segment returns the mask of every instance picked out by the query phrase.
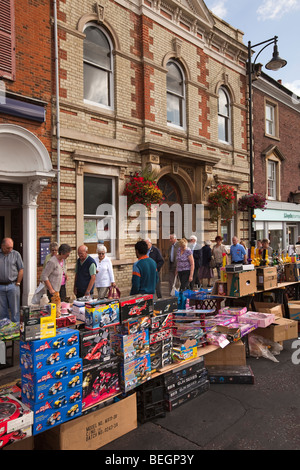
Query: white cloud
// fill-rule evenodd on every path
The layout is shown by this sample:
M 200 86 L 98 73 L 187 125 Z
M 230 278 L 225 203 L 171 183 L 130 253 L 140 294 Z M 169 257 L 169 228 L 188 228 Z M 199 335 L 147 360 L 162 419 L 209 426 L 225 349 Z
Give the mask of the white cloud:
M 225 18 L 227 11 L 226 5 L 225 5 L 227 0 L 220 0 L 216 2 L 210 9 L 214 14 L 220 18 Z
M 292 82 L 289 82 L 283 83 L 283 85 L 294 93 L 299 97 L 300 97 L 300 80 L 296 80 Z
M 258 20 L 263 20 L 261 21 L 272 19 L 278 19 L 286 14 L 300 9 L 300 0 L 263 0 L 263 3 L 258 7 L 257 12 L 258 16 Z

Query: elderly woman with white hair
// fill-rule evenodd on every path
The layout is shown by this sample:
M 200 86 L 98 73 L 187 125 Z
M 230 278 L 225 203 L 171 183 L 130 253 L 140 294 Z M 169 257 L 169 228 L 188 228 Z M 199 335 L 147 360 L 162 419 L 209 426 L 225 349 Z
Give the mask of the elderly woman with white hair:
M 98 259 L 94 261 L 96 261 L 97 268 L 96 269 L 96 273 L 95 286 L 97 289 L 98 295 L 98 299 L 102 299 L 108 296 L 109 289 L 111 286 L 116 287 L 114 276 L 112 264 L 110 258 L 106 256 L 107 251 L 106 246 L 102 244 L 97 246 Z

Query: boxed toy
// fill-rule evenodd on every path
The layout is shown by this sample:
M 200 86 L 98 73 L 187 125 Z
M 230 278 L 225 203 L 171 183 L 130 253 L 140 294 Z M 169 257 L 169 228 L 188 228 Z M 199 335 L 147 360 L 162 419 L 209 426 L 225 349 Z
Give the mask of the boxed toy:
M 275 315 L 267 313 L 249 311 L 239 317 L 239 322 L 242 323 L 250 323 L 257 324 L 257 327 L 261 327 L 262 328 L 266 327 L 271 324 L 274 323 L 275 319 Z
M 110 333 L 108 328 L 101 328 L 96 330 L 91 331 L 87 330 L 83 330 L 79 331 L 80 339 L 80 356 L 83 361 L 83 367 L 100 363 L 110 361 L 111 356 L 111 352 Z
M 221 333 L 222 333 L 226 334 L 229 341 L 237 341 L 250 332 L 257 328 L 257 322 L 255 323 L 233 323 L 229 325 L 225 326 L 219 325 L 217 326 L 217 330 Z
M 131 334 L 135 333 L 140 332 L 150 327 L 151 323 L 151 319 L 150 315 L 145 315 L 147 316 L 134 317 L 129 319 L 125 322 L 120 325 L 117 329 L 119 328 L 119 333 L 127 334 Z
M 252 294 L 256 292 L 257 287 L 256 270 L 252 271 L 234 272 L 235 273 L 227 272 L 227 295 L 231 297 L 238 297 L 247 295 Z
M 153 312 L 153 294 L 144 294 L 146 295 L 134 296 L 130 296 L 119 300 L 120 320 L 122 323 L 126 321 L 131 318 L 143 315 L 143 316 L 147 315 L 151 315 Z
M 81 415 L 82 411 L 82 405 L 81 396 L 82 388 L 80 386 L 69 392 L 58 396 L 52 397 L 42 402 L 36 403 L 30 402 L 25 399 L 27 405 L 29 405 L 33 413 L 33 436 L 52 428 L 57 425 L 70 420 Z
M 29 341 L 54 337 L 56 334 L 56 304 L 49 304 L 44 307 L 36 309 L 26 306 L 22 306 L 20 309 L 20 339 L 23 341 Z
M 178 298 L 176 297 L 171 297 L 171 298 L 154 300 L 153 305 L 153 315 L 160 315 L 172 313 L 176 311 L 177 311 L 178 305 Z
M 33 421 L 33 413 L 27 405 L 19 400 L 13 394 L 8 394 L 0 396 L 0 448 L 9 443 L 27 436 L 30 432 L 30 430 L 25 434 L 23 430 L 28 427 L 31 428 Z
M 58 329 L 55 337 L 47 339 L 43 339 L 32 341 L 20 341 L 20 365 L 22 370 L 32 370 L 34 373 L 42 368 L 51 368 L 54 364 L 58 364 L 74 358 L 79 358 L 79 331 L 67 328 L 62 329 Z
M 233 315 L 237 317 L 246 313 L 247 311 L 247 307 L 225 307 L 220 309 L 219 310 L 219 314 L 224 315 L 222 314 L 229 315 Z
M 149 352 L 149 332 L 147 328 L 146 330 L 129 335 L 125 335 L 113 333 L 111 335 L 111 345 L 113 350 L 115 354 L 121 357 L 126 362 L 131 360 L 136 357 L 140 357 Z
M 87 408 L 92 407 L 96 404 L 120 392 L 119 369 L 119 360 L 116 358 L 106 363 L 96 365 L 85 368 L 83 372 L 83 381 L 82 390 L 83 388 L 82 405 L 84 411 Z
M 188 364 L 184 364 L 168 372 L 163 375 L 165 386 L 168 386 L 172 384 L 176 384 L 179 380 L 181 380 L 185 377 L 200 372 L 205 368 L 203 355 L 200 357 Z
M 77 320 L 80 321 L 85 322 L 85 303 L 87 302 L 76 300 L 75 299 L 73 303 L 71 309 L 73 314 L 75 315 Z
M 201 395 L 205 392 L 209 390 L 210 385 L 209 380 L 200 380 L 200 382 L 195 384 L 192 388 L 180 395 L 173 398 L 167 399 L 165 402 L 165 408 L 169 411 L 171 411 L 177 408 L 181 405 Z
M 161 329 L 163 330 L 159 330 L 153 333 L 150 333 L 149 339 L 149 343 L 152 344 L 162 340 L 164 340 L 170 337 L 172 337 L 172 330 L 170 329 Z
M 186 377 L 181 381 L 177 383 L 173 388 L 169 387 L 165 392 L 165 396 L 166 400 L 175 399 L 173 398 L 178 397 L 184 394 L 197 385 L 201 385 L 202 384 L 208 380 L 208 373 L 206 369 L 205 369 L 199 373 Z
M 172 363 L 172 353 L 173 339 L 174 338 L 170 337 L 166 339 L 152 344 L 151 343 L 150 348 L 151 371 L 152 375 L 153 373 L 162 369 L 166 366 Z
M 197 356 L 197 347 L 184 348 L 180 347 L 174 347 L 173 345 L 172 352 L 172 361 L 175 363 L 181 362 L 196 358 Z
M 174 326 L 174 314 L 172 313 L 163 313 L 165 314 L 160 314 L 154 315 L 151 317 L 150 332 L 152 333 L 162 329 L 171 328 Z
M 119 301 L 115 299 L 111 300 L 98 301 L 90 302 L 85 304 L 85 327 L 88 329 L 93 329 L 102 328 L 108 326 L 117 325 L 120 323 L 119 314 Z
M 231 384 L 254 384 L 254 375 L 250 366 L 227 366 L 209 366 L 208 369 L 209 381 L 213 384 L 226 384 L 224 383 Z
M 72 361 L 68 361 L 62 364 L 54 366 L 51 368 L 43 369 L 34 373 L 28 371 L 24 371 L 21 376 L 22 390 L 22 397 L 33 402 L 40 402 L 60 393 L 65 392 L 82 385 L 82 359 L 77 359 Z
M 122 388 L 124 392 L 131 390 L 147 380 L 151 379 L 151 364 L 150 355 L 149 353 L 142 356 L 136 358 L 128 362 L 121 362 L 120 365 L 121 372 L 120 375 Z

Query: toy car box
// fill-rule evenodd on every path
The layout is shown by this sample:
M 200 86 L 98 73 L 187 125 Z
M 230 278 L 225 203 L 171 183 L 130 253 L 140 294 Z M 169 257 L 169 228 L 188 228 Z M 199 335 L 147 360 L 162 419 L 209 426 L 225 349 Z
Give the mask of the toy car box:
M 126 362 L 130 361 L 136 357 L 140 357 L 149 352 L 149 332 L 147 328 L 146 330 L 129 335 L 124 335 L 120 334 L 112 333 L 111 338 L 111 344 L 115 354 L 119 356 Z
M 172 298 L 154 300 L 153 305 L 153 315 L 161 315 L 165 314 L 174 313 L 178 308 L 178 298 L 176 297 L 170 297 Z
M 7 394 L 0 396 L 0 441 L 5 438 L 3 436 L 11 433 L 16 432 L 33 424 L 33 413 L 29 407 L 24 403 L 17 399 L 14 395 L 10 394 Z
M 131 318 L 140 316 L 151 315 L 153 312 L 153 295 L 146 294 L 139 296 L 130 296 L 119 300 L 120 320 L 122 323 L 126 321 Z
M 182 380 L 186 377 L 202 371 L 205 367 L 204 361 L 204 357 L 202 355 L 189 364 L 184 364 L 164 374 L 163 377 L 165 386 L 167 387 L 178 382 Z
M 161 329 L 163 330 L 159 330 L 153 333 L 150 332 L 149 339 L 149 343 L 152 344 L 162 340 L 164 340 L 170 337 L 172 337 L 172 329 Z
M 85 328 L 89 329 L 93 329 L 102 328 L 108 326 L 117 325 L 120 323 L 119 314 L 119 301 L 114 299 L 115 300 L 100 301 L 90 302 L 85 304 Z
M 119 333 L 130 335 L 135 333 L 140 332 L 150 327 L 151 323 L 151 319 L 150 315 L 146 315 L 144 316 L 136 317 L 128 319 L 128 320 L 117 327 Z
M 35 372 L 43 368 L 50 368 L 55 364 L 59 364 L 74 358 L 79 358 L 79 331 L 67 328 L 62 329 L 58 329 L 55 337 L 51 338 L 25 342 L 20 340 L 20 365 L 22 370 L 30 370 Z
M 172 351 L 172 360 L 174 363 L 178 363 L 192 359 L 195 359 L 197 356 L 197 346 L 188 348 L 176 347 L 173 346 Z
M 150 332 L 152 333 L 162 329 L 171 328 L 174 326 L 174 314 L 172 313 L 166 313 L 162 314 L 154 315 L 151 318 Z
M 201 395 L 207 391 L 209 390 L 210 386 L 209 380 L 200 380 L 198 384 L 197 382 L 193 387 L 177 396 L 173 398 L 166 399 L 164 404 L 167 411 L 172 411 L 180 406 L 185 403 Z
M 86 329 L 79 331 L 80 339 L 80 356 L 83 362 L 83 367 L 109 361 L 111 357 L 111 351 L 110 332 L 108 328 L 101 328 L 96 330 L 90 331 Z
M 56 395 L 70 390 L 82 384 L 82 359 L 77 359 L 72 361 L 68 361 L 62 364 L 54 366 L 51 368 L 43 369 L 35 373 L 28 371 L 24 371 L 21 376 L 22 392 L 22 398 L 25 398 L 30 401 L 35 402 L 40 402 Z
M 120 392 L 119 367 L 119 358 L 114 358 L 109 362 L 85 368 L 83 372 L 83 383 L 82 387 L 83 391 L 82 402 L 83 410 L 92 407 L 98 403 Z
M 32 425 L 33 435 L 35 435 L 53 428 L 54 426 L 70 420 L 81 415 L 82 411 L 82 402 L 81 398 L 82 388 L 80 386 L 67 393 L 52 397 L 42 402 L 37 403 L 33 403 L 26 400 L 26 404 L 31 407 L 33 414 L 33 427 Z
M 20 309 L 20 339 L 23 341 L 28 341 L 40 339 L 50 338 L 56 335 L 56 304 L 49 304 L 44 307 L 37 309 L 33 309 L 28 306 L 22 306 Z
M 142 356 L 134 359 L 128 362 L 120 361 L 120 373 L 121 385 L 124 392 L 131 390 L 151 378 L 151 361 L 149 353 Z
M 166 366 L 172 363 L 172 352 L 173 340 L 172 336 L 164 340 L 151 344 L 150 347 L 151 373 L 153 373 L 162 369 Z

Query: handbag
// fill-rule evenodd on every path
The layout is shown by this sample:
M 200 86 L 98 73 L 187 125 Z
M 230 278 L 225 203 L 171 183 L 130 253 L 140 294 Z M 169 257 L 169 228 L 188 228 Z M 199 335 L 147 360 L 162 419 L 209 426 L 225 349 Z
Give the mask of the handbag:
M 173 285 L 170 293 L 171 296 L 175 296 L 176 290 L 176 284 L 178 279 L 178 275 L 176 275 L 174 279 Z
M 120 299 L 121 294 L 120 290 L 116 287 L 111 286 L 109 289 L 108 295 L 107 298 L 110 299 Z

